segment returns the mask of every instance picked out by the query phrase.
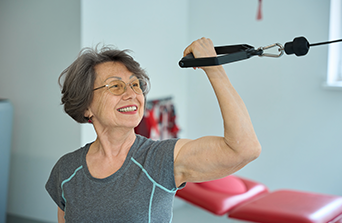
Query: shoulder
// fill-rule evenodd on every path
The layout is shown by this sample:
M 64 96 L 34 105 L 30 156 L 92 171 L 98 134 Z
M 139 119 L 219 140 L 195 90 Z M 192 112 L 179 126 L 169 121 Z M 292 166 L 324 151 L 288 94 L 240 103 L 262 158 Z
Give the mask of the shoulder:
M 137 142 L 134 149 L 134 153 L 132 154 L 132 158 L 142 165 L 146 169 L 155 171 L 154 168 L 160 168 L 173 169 L 174 154 L 175 146 L 178 140 L 179 139 L 171 139 L 156 141 L 140 136 L 137 136 Z
M 56 163 L 53 169 L 53 172 L 57 172 L 64 175 L 64 174 L 68 175 L 70 171 L 71 172 L 83 165 L 83 160 L 89 148 L 90 144 L 88 144 L 72 152 L 66 154 L 61 157 Z
M 138 157 L 144 154 L 154 153 L 159 152 L 157 153 L 170 152 L 174 153 L 173 152 L 178 139 L 177 139 L 157 140 L 157 141 L 143 137 L 144 136 L 137 135 L 136 143 L 133 145 L 134 153 L 134 157 Z
M 78 169 L 82 166 L 82 162 L 83 158 L 82 158 L 86 153 L 89 148 L 90 144 L 87 145 L 74 151 L 64 155 L 60 158 L 54 166 L 46 183 L 45 187 L 48 192 L 53 199 L 63 211 L 65 205 L 64 201 L 62 197 L 62 190 L 61 186 L 63 181 L 67 179 Z
M 142 138 L 144 139 L 139 138 L 142 136 L 137 136 L 141 142 L 137 143 L 138 148 L 135 151 L 131 159 L 142 169 L 152 178 L 154 182 L 169 190 L 173 190 L 176 188 L 174 174 L 174 150 L 178 139 L 171 139 L 156 141 L 150 139 Z
M 59 162 L 64 163 L 74 162 L 80 160 L 84 154 L 85 153 L 88 151 L 90 144 L 88 144 L 80 148 L 75 150 L 75 151 L 68 153 L 64 155 L 59 159 L 57 163 Z

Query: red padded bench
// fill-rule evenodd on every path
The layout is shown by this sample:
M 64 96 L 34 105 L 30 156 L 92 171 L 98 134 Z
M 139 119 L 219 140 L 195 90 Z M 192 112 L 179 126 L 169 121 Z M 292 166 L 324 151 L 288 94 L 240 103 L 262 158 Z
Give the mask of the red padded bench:
M 269 193 L 249 202 L 240 205 L 234 209 L 229 213 L 228 217 L 247 221 L 267 223 L 342 223 L 342 197 L 322 194 L 304 192 L 289 190 L 280 190 Z
M 176 196 L 181 198 L 216 215 L 223 215 L 228 213 L 231 209 L 240 204 L 260 195 L 264 193 L 268 193 L 268 188 L 264 185 L 250 180 L 235 176 L 236 175 L 231 175 L 224 178 L 217 180 L 200 183 L 192 183 L 188 182 L 186 186 L 182 189 L 177 191 Z
M 186 187 L 177 191 L 176 196 L 181 198 L 216 215 L 221 215 L 228 214 L 229 217 L 246 221 L 265 223 L 342 223 L 342 197 L 322 194 L 290 190 L 280 190 L 269 193 L 267 187 L 262 184 L 232 175 L 218 180 L 200 183 L 187 183 Z

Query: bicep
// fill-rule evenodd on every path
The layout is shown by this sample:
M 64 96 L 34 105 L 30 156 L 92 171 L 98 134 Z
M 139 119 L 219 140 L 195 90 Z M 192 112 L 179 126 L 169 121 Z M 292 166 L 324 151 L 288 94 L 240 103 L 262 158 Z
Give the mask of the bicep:
M 58 223 L 65 223 L 64 215 L 64 211 L 59 208 L 61 207 L 58 207 Z
M 233 173 L 240 169 L 247 164 L 241 155 L 228 146 L 223 137 L 207 136 L 194 140 L 180 139 L 175 146 L 174 163 L 174 170 L 176 185 L 180 185 L 185 182 L 201 182 L 221 178 Z

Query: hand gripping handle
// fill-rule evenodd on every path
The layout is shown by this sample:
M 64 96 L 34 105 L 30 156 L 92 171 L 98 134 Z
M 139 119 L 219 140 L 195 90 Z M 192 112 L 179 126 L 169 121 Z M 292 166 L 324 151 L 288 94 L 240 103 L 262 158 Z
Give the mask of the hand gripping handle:
M 179 62 L 179 66 L 183 68 L 192 67 L 198 67 L 213 66 L 220 65 L 233 62 L 250 58 L 252 56 L 256 55 L 260 55 L 264 52 L 261 49 L 255 50 L 254 47 L 250 46 L 246 44 L 240 44 L 242 45 L 237 45 L 221 46 L 215 47 L 215 50 L 217 54 L 217 57 L 194 58 L 193 53 L 189 54 L 182 58 Z

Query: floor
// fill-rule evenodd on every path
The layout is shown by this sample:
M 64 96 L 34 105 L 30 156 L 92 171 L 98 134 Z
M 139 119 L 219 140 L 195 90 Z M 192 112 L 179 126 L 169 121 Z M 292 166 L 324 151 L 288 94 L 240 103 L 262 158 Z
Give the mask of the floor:
M 51 223 L 49 222 L 39 221 L 37 220 L 29 219 L 17 216 L 11 215 L 7 215 L 6 223 Z
M 175 209 L 173 215 L 173 219 L 172 223 L 247 223 L 247 222 L 231 219 L 226 216 L 228 215 L 218 216 L 217 216 L 206 211 L 189 204 L 184 204 L 184 205 L 180 207 Z
M 218 223 L 247 223 L 247 222 L 230 219 L 225 215 L 221 216 L 217 216 L 206 211 L 196 207 L 192 205 L 176 199 L 175 202 L 174 206 L 173 219 L 172 223 L 213 223 L 211 222 Z M 7 218 L 6 223 L 50 223 L 52 222 L 47 222 L 34 220 L 12 215 L 7 215 Z

